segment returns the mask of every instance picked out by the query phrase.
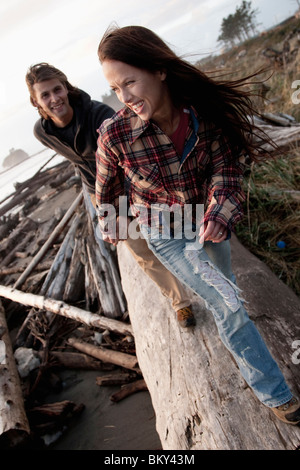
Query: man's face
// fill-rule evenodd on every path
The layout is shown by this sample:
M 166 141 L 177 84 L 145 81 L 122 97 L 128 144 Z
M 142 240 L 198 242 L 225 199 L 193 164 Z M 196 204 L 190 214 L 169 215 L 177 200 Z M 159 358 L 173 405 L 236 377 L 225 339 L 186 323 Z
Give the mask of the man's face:
M 36 106 L 42 109 L 57 127 L 65 127 L 72 120 L 73 114 L 73 110 L 69 102 L 68 95 L 68 91 L 65 85 L 56 78 L 48 80 L 33 84 L 33 88 L 35 97 L 34 101 Z

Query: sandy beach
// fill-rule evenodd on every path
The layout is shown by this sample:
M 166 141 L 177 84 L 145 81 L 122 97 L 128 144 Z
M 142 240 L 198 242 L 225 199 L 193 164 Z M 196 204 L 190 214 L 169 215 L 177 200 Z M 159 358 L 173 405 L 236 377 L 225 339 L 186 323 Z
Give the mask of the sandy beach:
M 145 391 L 139 392 L 117 403 L 113 403 L 110 399 L 111 394 L 117 391 L 120 387 L 100 387 L 96 385 L 96 377 L 100 375 L 99 372 L 91 371 L 65 371 L 61 374 L 66 387 L 61 393 L 48 398 L 56 401 L 67 400 L 85 404 L 85 408 L 81 415 L 76 419 L 70 428 L 53 446 L 53 450 L 98 450 L 105 451 L 114 450 L 118 451 L 129 450 L 158 450 L 162 448 L 155 427 L 155 415 L 149 393 Z

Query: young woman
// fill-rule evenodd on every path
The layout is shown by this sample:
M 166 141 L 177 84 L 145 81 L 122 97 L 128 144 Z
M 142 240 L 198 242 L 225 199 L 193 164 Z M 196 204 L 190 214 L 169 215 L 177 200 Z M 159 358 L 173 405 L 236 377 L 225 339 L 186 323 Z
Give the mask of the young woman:
M 278 367 L 244 308 L 238 289 L 232 281 L 228 240 L 235 225 L 242 217 L 242 203 L 244 199 L 241 187 L 243 175 L 245 155 L 258 155 L 264 150 L 255 146 L 253 136 L 254 129 L 248 117 L 253 112 L 249 95 L 238 88 L 243 82 L 219 82 L 211 79 L 195 67 L 177 57 L 157 35 L 143 27 L 131 26 L 112 29 L 105 34 L 99 45 L 98 54 L 107 81 L 125 107 L 100 127 L 98 140 L 96 193 L 100 224 L 106 220 L 107 203 L 112 205 L 119 216 L 119 196 L 124 196 L 124 186 L 130 203 L 132 212 L 137 218 L 142 232 L 150 248 L 166 267 L 184 283 L 205 300 L 214 317 L 222 341 L 233 355 L 244 378 L 262 403 L 271 408 L 280 419 L 293 424 L 300 422 L 300 408 L 298 400 L 293 397 Z M 182 215 L 187 207 L 193 207 L 191 219 L 193 228 L 197 227 L 197 207 L 204 207 L 198 246 L 185 231 L 185 218 L 178 237 L 178 226 L 173 222 L 168 226 L 169 236 L 164 236 L 160 221 L 169 219 L 166 215 L 175 206 L 181 208 Z M 118 235 L 106 233 L 106 239 L 114 244 L 118 241 Z M 163 207 L 162 216 L 160 212 L 152 214 L 153 206 Z

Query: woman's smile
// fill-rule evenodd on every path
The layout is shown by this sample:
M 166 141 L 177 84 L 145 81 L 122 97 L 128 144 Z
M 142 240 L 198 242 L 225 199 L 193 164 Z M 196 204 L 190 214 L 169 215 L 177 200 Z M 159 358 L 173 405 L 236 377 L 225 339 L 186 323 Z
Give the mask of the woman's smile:
M 135 104 L 130 106 L 133 111 L 137 114 L 142 110 L 144 102 L 142 100 L 140 101 L 139 102 Z

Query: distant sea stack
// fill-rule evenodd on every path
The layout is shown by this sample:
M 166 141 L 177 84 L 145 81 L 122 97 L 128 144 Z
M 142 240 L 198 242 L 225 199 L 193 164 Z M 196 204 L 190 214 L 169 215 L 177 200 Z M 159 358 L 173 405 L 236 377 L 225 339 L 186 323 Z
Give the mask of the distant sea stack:
M 4 160 L 2 164 L 4 168 L 8 168 L 20 163 L 25 160 L 29 158 L 29 156 L 26 152 L 21 149 L 16 149 L 12 148 L 11 150 L 10 148 L 9 154 Z

